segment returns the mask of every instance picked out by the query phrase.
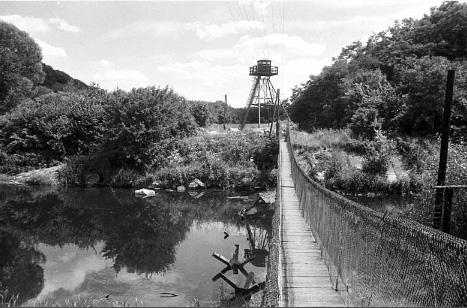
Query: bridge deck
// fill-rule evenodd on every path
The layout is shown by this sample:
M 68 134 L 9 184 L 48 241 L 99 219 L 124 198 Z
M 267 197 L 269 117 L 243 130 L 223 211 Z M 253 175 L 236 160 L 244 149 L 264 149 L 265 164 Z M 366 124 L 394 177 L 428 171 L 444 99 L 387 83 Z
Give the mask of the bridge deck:
M 294 185 L 291 174 L 291 165 L 287 146 L 285 142 L 281 140 L 280 144 L 281 158 L 280 164 L 281 180 L 281 206 L 282 210 L 281 225 L 282 251 L 281 255 L 282 281 L 282 301 L 281 306 L 345 306 L 342 297 L 333 289 L 326 266 L 321 258 L 320 250 L 314 238 L 310 228 L 306 222 L 299 207 L 298 197 L 295 191 Z

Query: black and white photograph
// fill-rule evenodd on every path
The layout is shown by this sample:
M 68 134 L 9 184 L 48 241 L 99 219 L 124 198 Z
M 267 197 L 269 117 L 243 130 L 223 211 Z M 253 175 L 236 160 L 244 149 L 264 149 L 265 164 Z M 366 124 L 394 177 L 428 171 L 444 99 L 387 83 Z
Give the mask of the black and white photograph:
M 467 307 L 467 2 L 463 0 L 296 0 L 0 1 L 0 307 L 463 307 Z

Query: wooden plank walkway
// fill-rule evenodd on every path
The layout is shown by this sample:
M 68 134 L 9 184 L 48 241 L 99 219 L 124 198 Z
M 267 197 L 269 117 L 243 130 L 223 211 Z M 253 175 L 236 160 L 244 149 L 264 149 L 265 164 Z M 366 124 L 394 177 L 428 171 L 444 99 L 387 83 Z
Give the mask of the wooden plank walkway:
M 280 144 L 281 202 L 281 209 L 282 213 L 281 220 L 281 261 L 282 276 L 280 280 L 282 285 L 281 306 L 305 306 L 309 307 L 318 306 L 322 307 L 327 306 L 345 306 L 344 301 L 337 291 L 332 286 L 326 266 L 321 258 L 320 250 L 314 238 L 310 228 L 306 222 L 299 207 L 298 195 L 297 196 L 291 174 L 291 165 L 287 146 L 285 141 L 281 140 Z

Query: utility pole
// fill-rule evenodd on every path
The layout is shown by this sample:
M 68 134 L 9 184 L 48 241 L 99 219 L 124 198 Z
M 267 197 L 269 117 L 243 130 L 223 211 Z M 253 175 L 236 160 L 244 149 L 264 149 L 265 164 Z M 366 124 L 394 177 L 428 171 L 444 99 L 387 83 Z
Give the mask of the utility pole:
M 450 209 L 446 209 L 446 204 L 451 204 L 451 200 L 447 200 L 447 198 L 452 198 L 452 192 L 446 194 L 445 183 L 449 140 L 450 120 L 452 105 L 455 74 L 455 70 L 448 70 L 445 98 L 442 127 L 442 130 L 439 165 L 436 191 L 434 208 L 433 209 L 433 219 L 432 224 L 433 228 L 440 229 L 443 216 L 446 217 L 451 217 Z M 444 214 L 443 211 L 443 206 L 444 208 Z
M 225 101 L 224 112 L 224 116 L 223 114 L 224 119 L 223 128 L 225 132 L 226 129 L 226 121 L 227 121 L 226 117 L 228 105 L 227 100 L 227 94 L 225 94 Z
M 280 89 L 278 89 L 277 92 L 277 102 L 276 107 L 277 105 L 276 118 L 276 136 L 279 140 L 280 132 L 280 108 L 281 104 L 280 97 Z
M 276 136 L 279 137 L 278 135 L 279 127 L 279 121 L 280 103 L 280 89 L 277 89 L 276 94 L 274 105 L 273 117 L 271 123 L 270 122 L 269 136 L 271 136 L 274 123 L 276 120 Z

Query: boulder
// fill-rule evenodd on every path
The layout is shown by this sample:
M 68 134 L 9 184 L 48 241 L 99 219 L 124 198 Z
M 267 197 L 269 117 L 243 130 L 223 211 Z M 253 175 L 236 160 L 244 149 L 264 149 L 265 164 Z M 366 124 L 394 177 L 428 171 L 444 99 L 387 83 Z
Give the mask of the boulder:
M 158 188 L 163 188 L 163 187 L 162 183 L 161 183 L 156 180 L 154 180 L 151 185 L 151 187 Z
M 251 186 L 253 182 L 254 178 L 250 177 L 243 177 L 240 181 L 240 183 L 244 186 Z
M 89 187 L 94 186 L 95 186 L 100 182 L 100 178 L 99 174 L 95 173 L 90 173 L 86 175 L 85 180 L 85 185 Z
M 155 196 L 155 191 L 150 189 L 148 189 L 142 188 L 144 189 L 135 190 L 135 196 L 140 197 L 148 197 Z
M 272 191 L 267 191 L 259 193 L 256 201 L 257 204 L 272 204 L 275 202 L 276 192 L 275 190 L 270 190 Z
M 177 187 L 177 192 L 185 192 L 186 190 L 185 186 L 181 185 Z
M 189 183 L 188 188 L 188 189 L 193 190 L 202 188 L 206 188 L 206 186 L 203 182 L 196 178 L 191 182 Z
M 206 185 L 200 180 L 196 178 L 194 180 L 198 185 L 198 186 L 202 188 L 206 188 Z

